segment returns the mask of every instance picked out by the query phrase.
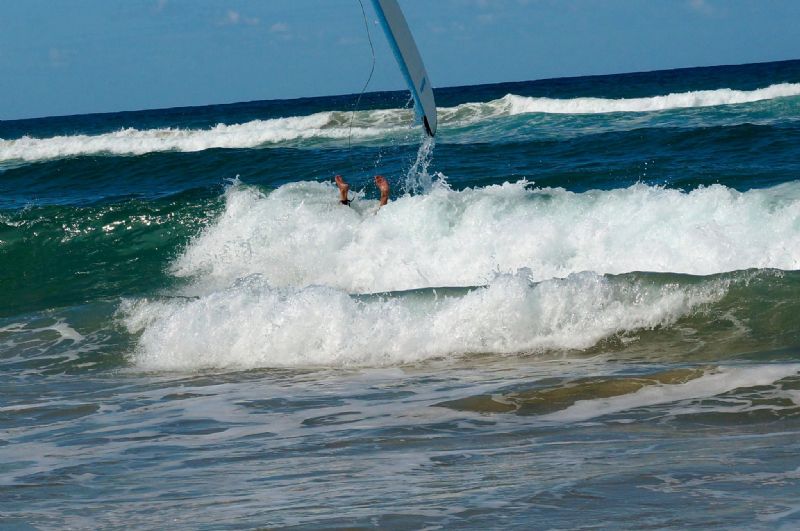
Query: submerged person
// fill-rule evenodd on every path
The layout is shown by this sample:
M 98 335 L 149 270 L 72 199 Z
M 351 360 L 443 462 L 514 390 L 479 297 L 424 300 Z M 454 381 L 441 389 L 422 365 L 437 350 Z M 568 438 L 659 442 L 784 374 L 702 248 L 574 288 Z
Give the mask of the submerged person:
M 382 175 L 375 175 L 374 181 L 380 192 L 380 198 L 379 207 L 387 204 L 390 191 L 389 183 Z M 341 175 L 336 175 L 334 179 L 339 190 L 340 196 L 340 203 L 344 205 L 349 205 L 352 200 L 348 200 L 349 184 L 345 182 Z

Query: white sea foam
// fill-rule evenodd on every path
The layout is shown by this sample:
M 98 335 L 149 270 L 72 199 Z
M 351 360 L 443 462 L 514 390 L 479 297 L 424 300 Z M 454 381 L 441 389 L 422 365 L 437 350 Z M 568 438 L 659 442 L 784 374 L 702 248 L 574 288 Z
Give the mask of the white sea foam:
M 719 185 L 685 192 L 641 185 L 619 190 L 573 193 L 558 189 L 537 189 L 524 182 L 457 191 L 438 185 L 427 195 L 401 197 L 376 212 L 374 202 L 358 198 L 349 209 L 337 204 L 335 188 L 325 182 L 290 183 L 267 195 L 239 183 L 226 190 L 226 207 L 217 221 L 192 240 L 173 265 L 173 274 L 192 277 L 186 293 L 196 297 L 189 300 L 144 300 L 125 303 L 121 316 L 131 332 L 141 334 L 136 363 L 145 368 L 186 370 L 238 367 L 392 365 L 477 352 L 509 353 L 588 348 L 608 337 L 668 325 L 725 295 L 730 280 L 709 280 L 695 284 L 660 284 L 601 275 L 641 270 L 706 274 L 755 267 L 800 269 L 800 183 L 741 193 Z M 388 295 L 352 295 L 423 288 L 488 285 L 484 288 L 438 294 L 432 290 Z M 602 406 L 604 412 L 629 405 L 621 398 Z
M 800 83 L 782 83 L 759 89 L 749 91 L 728 89 L 707 90 L 678 93 L 652 97 L 612 99 L 587 97 L 568 99 L 525 97 L 510 94 L 499 100 L 504 106 L 504 111 L 511 115 L 529 113 L 582 114 L 590 114 L 624 112 L 645 112 L 749 103 L 766 100 L 800 95 Z
M 131 128 L 95 135 L 73 135 L 44 138 L 25 137 L 11 140 L 0 139 L 0 163 L 12 164 L 16 161 L 36 161 L 83 155 L 107 154 L 118 155 L 138 155 L 154 152 L 173 151 L 192 152 L 215 148 L 250 148 L 279 145 L 289 142 L 301 145 L 341 141 L 351 136 L 355 139 L 379 139 L 409 131 L 413 113 L 407 109 L 358 111 L 351 130 L 349 112 L 341 111 L 322 112 L 309 115 L 250 121 L 242 124 L 220 124 L 208 129 L 161 128 L 144 130 Z M 510 94 L 494 101 L 467 103 L 449 108 L 439 108 L 441 129 L 473 124 L 499 117 L 532 113 L 589 114 L 624 112 L 641 112 L 747 103 L 800 95 L 800 83 L 782 83 L 751 91 L 727 89 L 697 91 L 639 98 L 615 99 L 585 97 L 568 99 L 526 97 Z
M 76 344 L 83 341 L 85 337 L 72 327 L 63 319 L 57 319 L 51 324 L 42 326 L 34 327 L 27 323 L 13 323 L 0 328 L 0 338 L 8 340 L 7 346 L 16 345 L 15 335 L 23 335 L 24 337 L 20 342 L 30 342 L 31 338 L 39 336 L 49 331 L 53 331 L 57 333 L 59 337 L 55 343 L 57 344 L 66 341 L 71 341 Z
M 161 128 L 142 130 L 131 128 L 95 135 L 74 135 L 39 138 L 26 136 L 12 140 L 0 140 L 0 162 L 17 160 L 34 161 L 95 154 L 132 155 L 169 151 L 192 152 L 216 148 L 251 148 L 302 140 L 335 139 L 347 139 L 350 134 L 356 139 L 384 135 L 392 131 L 407 130 L 411 118 L 410 111 L 369 111 L 370 122 L 350 130 L 342 112 L 324 112 L 303 116 L 250 121 L 246 123 L 229 125 L 219 124 L 208 129 Z M 407 114 L 408 121 L 405 126 L 400 122 L 400 118 Z
M 681 384 L 666 384 L 646 386 L 633 393 L 613 397 L 578 401 L 573 405 L 563 410 L 540 417 L 544 420 L 553 420 L 563 422 L 576 422 L 637 408 L 701 398 L 712 397 L 741 388 L 769 385 L 781 379 L 796 375 L 800 369 L 800 364 L 777 364 L 745 367 L 720 367 L 700 377 Z
M 401 197 L 376 212 L 374 201 L 356 200 L 350 209 L 337 204 L 335 188 L 329 183 L 301 182 L 285 185 L 266 196 L 252 187 L 234 186 L 226 191 L 226 208 L 217 220 L 196 237 L 173 264 L 173 274 L 195 278 L 196 293 L 206 293 L 230 286 L 236 279 L 259 273 L 273 287 L 331 286 L 348 292 L 366 293 L 430 287 L 483 285 L 498 273 L 513 273 L 526 267 L 534 281 L 585 271 L 615 274 L 634 271 L 674 272 L 701 275 L 752 268 L 800 269 L 800 183 L 789 183 L 772 188 L 739 192 L 717 184 L 687 192 L 638 184 L 625 189 L 576 193 L 558 189 L 538 189 L 525 182 L 454 191 L 439 185 L 426 195 Z
M 479 288 L 459 296 L 441 297 L 411 295 L 377 298 L 357 299 L 338 289 L 319 287 L 272 289 L 262 278 L 252 277 L 232 287 L 188 301 L 142 301 L 126 303 L 121 310 L 130 332 L 142 332 L 137 360 L 138 366 L 150 369 L 191 370 L 211 368 L 383 365 L 415 362 L 431 358 L 479 352 L 508 353 L 588 348 L 609 335 L 669 324 L 704 303 L 719 299 L 725 292 L 725 283 L 715 282 L 687 288 L 633 284 L 622 286 L 591 272 L 531 285 L 525 275 L 497 277 L 488 287 Z

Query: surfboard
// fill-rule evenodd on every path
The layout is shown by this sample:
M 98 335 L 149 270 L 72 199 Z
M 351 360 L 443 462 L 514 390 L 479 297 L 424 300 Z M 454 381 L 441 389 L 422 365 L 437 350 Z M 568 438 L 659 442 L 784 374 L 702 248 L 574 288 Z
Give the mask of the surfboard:
M 372 0 L 376 14 L 383 28 L 393 52 L 408 85 L 415 103 L 415 110 L 418 117 L 422 122 L 428 135 L 434 137 L 437 127 L 437 118 L 435 101 L 432 87 L 422 59 L 405 18 L 397 0 Z

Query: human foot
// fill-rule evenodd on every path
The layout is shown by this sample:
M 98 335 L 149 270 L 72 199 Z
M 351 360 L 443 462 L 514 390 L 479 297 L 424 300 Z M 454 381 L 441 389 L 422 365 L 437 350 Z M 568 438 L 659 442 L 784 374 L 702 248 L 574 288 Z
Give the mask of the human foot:
M 340 202 L 345 205 L 347 205 L 351 202 L 348 198 L 348 194 L 350 186 L 348 183 L 346 183 L 340 175 L 336 175 L 334 179 L 339 190 L 340 194 Z
M 380 206 L 386 205 L 388 201 L 389 197 L 390 189 L 388 181 L 382 176 L 378 175 L 375 178 L 375 183 L 380 191 Z

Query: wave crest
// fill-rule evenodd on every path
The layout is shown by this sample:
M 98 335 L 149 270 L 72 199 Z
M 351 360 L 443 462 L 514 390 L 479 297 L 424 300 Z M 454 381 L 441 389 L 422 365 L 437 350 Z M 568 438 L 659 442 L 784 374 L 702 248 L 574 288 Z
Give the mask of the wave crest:
M 222 215 L 191 242 L 173 265 L 173 274 L 195 278 L 199 293 L 228 286 L 236 279 L 260 273 L 273 287 L 323 285 L 360 293 L 401 290 L 435 286 L 472 286 L 485 284 L 498 273 L 512 273 L 527 267 L 536 281 L 588 270 L 613 274 L 635 271 L 671 272 L 704 275 L 751 268 L 800 269 L 800 183 L 795 182 L 768 189 L 740 192 L 718 184 L 688 192 L 638 184 L 625 189 L 576 193 L 560 189 L 538 189 L 526 181 L 457 191 L 438 185 L 427 195 L 401 197 L 374 214 L 375 202 L 357 198 L 350 209 L 339 207 L 332 183 L 294 182 L 265 195 L 248 186 L 234 186 L 226 192 L 226 207 Z
M 11 163 L 15 161 L 33 162 L 67 157 L 106 154 L 121 156 L 131 156 L 168 151 L 193 152 L 216 148 L 251 148 L 284 145 L 318 145 L 325 142 L 339 143 L 351 136 L 356 140 L 367 141 L 396 137 L 411 131 L 412 112 L 407 109 L 357 111 L 351 130 L 349 111 L 331 111 L 299 116 L 252 121 L 240 124 L 220 124 L 208 129 L 161 128 L 142 130 L 131 128 L 95 135 L 72 135 L 38 138 L 27 136 L 18 139 L 0 140 L 0 163 Z M 747 103 L 800 95 L 800 84 L 783 83 L 751 91 L 724 89 L 699 91 L 629 99 L 582 98 L 562 99 L 526 97 L 510 94 L 494 101 L 467 103 L 439 110 L 441 127 L 445 135 L 448 127 L 463 127 L 509 116 L 538 113 L 557 114 L 595 114 L 625 112 L 643 112 Z
M 597 114 L 623 112 L 646 112 L 750 103 L 766 100 L 800 95 L 800 83 L 782 83 L 759 89 L 748 91 L 729 89 L 695 91 L 658 96 L 638 98 L 612 99 L 587 97 L 568 99 L 561 99 L 526 97 L 509 94 L 494 103 L 504 106 L 504 111 L 511 115 L 533 113 L 568 114 Z
M 423 294 L 397 294 L 391 297 L 354 298 L 343 291 L 328 287 L 272 289 L 261 277 L 251 277 L 232 287 L 188 302 L 164 301 L 126 302 L 121 311 L 130 332 L 141 332 L 136 363 L 146 369 L 190 370 L 225 368 L 328 366 L 385 366 L 472 353 L 509 353 L 588 348 L 610 335 L 670 324 L 699 306 L 719 299 L 726 292 L 724 282 L 711 281 L 702 286 L 684 287 L 615 282 L 593 273 L 585 273 L 532 285 L 524 275 L 500 276 L 483 288 L 474 289 L 462 296 L 438 297 L 433 289 Z
M 28 162 L 84 155 L 106 154 L 117 155 L 142 155 L 148 153 L 170 151 L 193 152 L 216 148 L 253 148 L 261 146 L 303 140 L 326 139 L 346 139 L 350 133 L 346 123 L 342 123 L 341 112 L 323 112 L 307 116 L 270 119 L 230 125 L 220 124 L 208 129 L 161 128 L 142 130 L 130 128 L 97 135 L 73 135 L 44 138 L 24 137 L 12 140 L 0 140 L 0 162 L 19 160 Z M 356 138 L 363 138 L 383 134 L 395 126 L 387 122 L 378 114 L 374 126 L 354 127 L 351 133 Z

